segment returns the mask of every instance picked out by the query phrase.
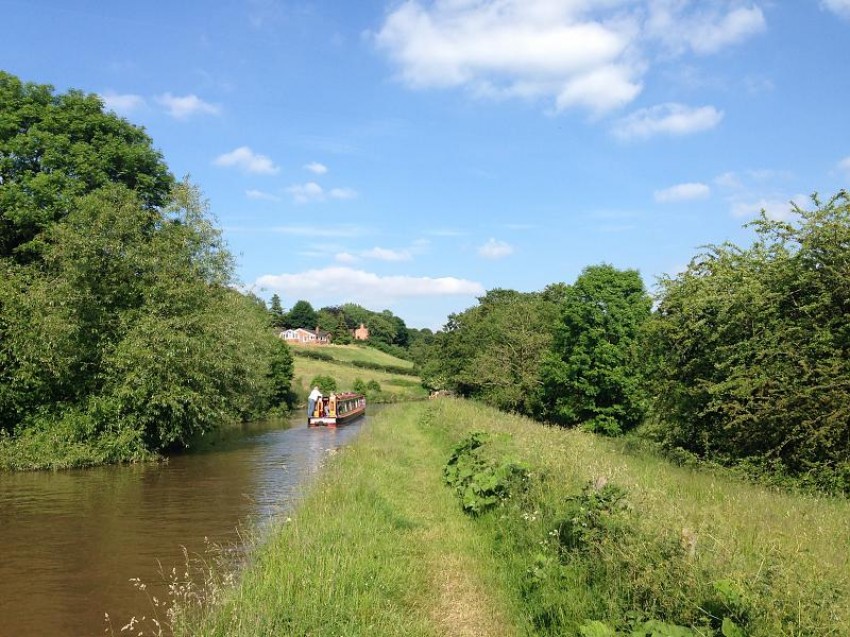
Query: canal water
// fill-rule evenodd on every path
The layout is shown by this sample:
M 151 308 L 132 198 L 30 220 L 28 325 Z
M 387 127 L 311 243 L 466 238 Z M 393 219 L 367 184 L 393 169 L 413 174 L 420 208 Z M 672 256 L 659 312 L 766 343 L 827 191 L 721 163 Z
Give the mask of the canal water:
M 333 451 L 350 440 L 368 420 L 364 417 L 341 428 L 307 428 L 300 416 L 289 423 L 282 421 L 253 424 L 206 442 L 202 450 L 170 458 L 167 463 L 138 466 L 115 466 L 73 471 L 0 474 L 0 637 L 76 637 L 135 634 L 121 631 L 131 617 L 152 616 L 151 595 L 165 590 L 163 574 L 185 571 L 184 549 L 191 556 L 205 556 L 210 543 L 238 548 L 241 529 L 261 528 L 276 518 L 287 515 L 304 485 Z M 131 578 L 146 584 L 146 591 L 139 590 Z

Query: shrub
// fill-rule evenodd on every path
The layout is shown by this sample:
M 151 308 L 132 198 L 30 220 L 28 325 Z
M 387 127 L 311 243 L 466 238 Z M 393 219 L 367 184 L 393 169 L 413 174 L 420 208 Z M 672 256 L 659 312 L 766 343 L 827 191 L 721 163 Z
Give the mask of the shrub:
M 326 395 L 337 391 L 337 382 L 333 377 L 326 375 L 317 375 L 311 380 L 310 385 L 312 387 L 318 387 L 322 393 Z

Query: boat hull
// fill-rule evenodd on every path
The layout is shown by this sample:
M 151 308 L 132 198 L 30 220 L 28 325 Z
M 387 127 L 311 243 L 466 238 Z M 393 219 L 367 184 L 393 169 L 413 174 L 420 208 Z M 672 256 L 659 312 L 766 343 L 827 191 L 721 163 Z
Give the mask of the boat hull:
M 365 395 L 352 392 L 347 392 L 339 394 L 333 394 L 329 397 L 320 397 L 313 411 L 308 417 L 307 422 L 308 426 L 314 427 L 318 426 L 335 427 L 349 422 L 365 415 L 366 405 Z
M 338 425 L 344 424 L 361 417 L 365 415 L 365 408 L 363 408 L 346 414 L 341 416 L 334 416 L 308 417 L 308 426 L 314 427 L 321 426 L 334 427 Z

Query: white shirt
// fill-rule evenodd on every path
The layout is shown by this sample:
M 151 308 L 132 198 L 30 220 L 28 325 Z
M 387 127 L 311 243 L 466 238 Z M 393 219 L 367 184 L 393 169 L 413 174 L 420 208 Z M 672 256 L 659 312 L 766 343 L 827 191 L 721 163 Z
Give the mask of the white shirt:
M 313 390 L 309 395 L 309 399 L 315 401 L 322 397 L 322 393 L 317 389 L 313 389 Z

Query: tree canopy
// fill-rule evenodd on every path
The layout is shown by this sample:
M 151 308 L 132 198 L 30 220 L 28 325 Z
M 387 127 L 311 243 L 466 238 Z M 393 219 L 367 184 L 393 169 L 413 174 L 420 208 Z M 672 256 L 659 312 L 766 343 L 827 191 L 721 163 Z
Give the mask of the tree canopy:
M 50 87 L 22 83 L 8 74 L 0 74 L 0 341 L 0 458 L 6 466 L 62 466 L 134 459 L 190 440 L 194 435 L 232 421 L 259 416 L 288 402 L 293 363 L 288 348 L 272 333 L 265 305 L 233 289 L 233 261 L 198 189 L 186 180 L 176 184 L 144 132 L 104 110 L 98 98 L 75 92 L 53 97 Z
M 462 395 L 478 398 L 506 410 L 532 414 L 541 398 L 539 372 L 541 360 L 551 343 L 552 329 L 557 316 L 558 296 L 547 293 L 522 293 L 510 290 L 494 289 L 478 299 L 480 304 L 461 313 L 451 315 L 444 330 L 431 337 L 432 343 L 422 365 L 422 374 L 426 383 L 435 388 L 450 389 Z
M 151 210 L 164 205 L 170 196 L 173 179 L 160 153 L 153 148 L 151 140 L 142 129 L 111 113 L 104 112 L 101 98 L 73 90 L 63 94 L 55 94 L 51 86 L 23 82 L 13 75 L 0 71 L 0 255 L 22 261 L 32 259 L 39 250 L 36 240 L 45 229 L 71 212 L 76 198 L 111 183 L 122 184 L 135 193 L 142 208 Z
M 791 220 L 774 220 L 764 215 L 752 225 L 758 237 L 749 249 L 729 244 L 709 246 L 693 259 L 683 274 L 662 280 L 662 292 L 649 343 L 654 346 L 659 416 L 665 424 L 657 430 L 666 443 L 719 459 L 745 458 L 754 463 L 773 465 L 798 474 L 825 469 L 845 475 L 846 488 L 850 489 L 850 256 L 850 197 L 843 191 L 824 203 L 814 196 L 811 211 L 793 206 Z
M 651 301 L 637 270 L 620 270 L 604 264 L 586 268 L 573 284 L 566 289 L 560 320 L 554 334 L 552 348 L 543 365 L 544 402 L 542 415 L 556 422 L 571 425 L 584 423 L 587 428 L 605 433 L 615 434 L 635 427 L 643 419 L 647 400 L 640 369 L 637 339 L 643 324 L 650 316 Z

